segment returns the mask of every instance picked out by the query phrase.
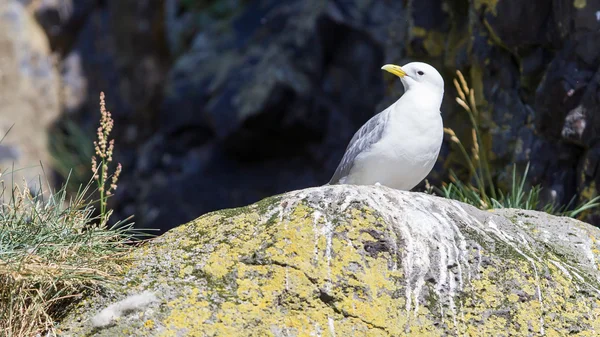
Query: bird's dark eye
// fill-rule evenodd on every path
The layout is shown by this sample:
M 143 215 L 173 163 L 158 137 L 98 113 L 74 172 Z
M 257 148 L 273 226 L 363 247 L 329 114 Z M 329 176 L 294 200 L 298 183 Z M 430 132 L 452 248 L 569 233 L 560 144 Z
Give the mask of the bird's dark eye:
M 424 72 L 422 71 L 418 71 L 417 74 L 422 76 L 423 74 L 424 76 Z

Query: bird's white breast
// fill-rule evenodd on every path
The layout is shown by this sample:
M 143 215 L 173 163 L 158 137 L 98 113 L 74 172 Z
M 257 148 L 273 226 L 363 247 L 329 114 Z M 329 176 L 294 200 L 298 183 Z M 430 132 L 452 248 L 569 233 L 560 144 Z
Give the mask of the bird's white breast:
M 394 188 L 404 190 L 410 190 L 424 179 L 429 173 L 437 160 L 443 139 L 443 128 L 442 119 L 439 110 L 439 106 L 434 110 L 427 104 L 416 106 L 407 94 L 392 107 L 389 120 L 381 139 L 368 150 L 358 155 L 351 171 L 344 183 L 366 185 L 379 183 Z

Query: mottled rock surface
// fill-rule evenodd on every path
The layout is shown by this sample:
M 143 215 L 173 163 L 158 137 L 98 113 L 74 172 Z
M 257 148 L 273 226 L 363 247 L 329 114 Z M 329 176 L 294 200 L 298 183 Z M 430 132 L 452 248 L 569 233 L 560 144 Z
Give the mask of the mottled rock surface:
M 600 230 L 579 221 L 519 210 L 481 211 L 461 203 L 423 194 L 397 191 L 383 187 L 328 186 L 296 191 L 269 198 L 247 207 L 214 212 L 172 230 L 134 252 L 135 261 L 124 278 L 102 296 L 87 299 L 78 305 L 59 326 L 61 336 L 418 336 L 539 336 L 597 336 L 600 331 L 600 242 Z M 89 319 L 110 304 L 136 294 L 145 299 L 145 304 L 103 322 L 102 327 L 92 328 Z
M 47 146 L 48 127 L 60 115 L 60 80 L 46 35 L 36 22 L 33 16 L 19 1 L 13 0 L 0 1 L 0 139 L 10 131 L 0 146 L 0 172 L 5 173 L 19 169 L 14 178 L 19 183 L 23 177 L 32 186 L 38 185 L 39 175 L 43 173 L 39 162 L 50 168 L 51 160 Z

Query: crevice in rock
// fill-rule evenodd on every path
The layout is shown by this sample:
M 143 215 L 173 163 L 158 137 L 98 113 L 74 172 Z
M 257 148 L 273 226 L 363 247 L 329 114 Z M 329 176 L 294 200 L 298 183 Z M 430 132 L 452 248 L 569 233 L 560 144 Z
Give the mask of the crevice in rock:
M 322 289 L 319 289 L 319 300 L 325 304 L 329 306 L 330 306 L 335 302 L 335 298 Z
M 336 299 L 330 295 L 326 294 L 326 300 L 323 299 L 324 292 L 320 289 L 321 296 L 320 294 L 319 298 L 324 304 L 332 309 L 336 313 L 341 315 L 346 318 L 353 318 L 357 319 L 366 324 L 375 328 L 385 331 L 388 331 L 385 327 L 377 325 L 372 322 L 366 320 L 359 316 L 351 314 L 346 311 L 339 308 L 334 305 Z M 328 300 L 329 297 L 332 300 Z
M 384 234 L 372 229 L 368 230 L 361 230 L 362 233 L 367 233 L 378 241 L 364 241 L 364 249 L 367 253 L 367 254 L 373 258 L 377 258 L 380 253 L 387 252 L 392 253 L 394 250 L 388 239 L 384 238 Z
M 288 264 L 284 262 L 279 261 L 271 260 L 260 261 L 251 259 L 240 259 L 240 263 L 241 262 L 247 265 L 254 265 L 258 266 L 269 265 L 273 265 L 281 267 L 288 267 L 301 272 L 311 283 L 317 287 L 319 295 L 317 298 L 328 307 L 329 307 L 336 313 L 341 315 L 346 318 L 353 318 L 357 319 L 366 324 L 375 328 L 387 331 L 385 327 L 375 324 L 366 320 L 359 316 L 351 314 L 335 306 L 336 298 L 328 293 L 320 287 L 318 282 L 316 278 L 309 276 L 306 272 L 299 268 L 293 265 Z

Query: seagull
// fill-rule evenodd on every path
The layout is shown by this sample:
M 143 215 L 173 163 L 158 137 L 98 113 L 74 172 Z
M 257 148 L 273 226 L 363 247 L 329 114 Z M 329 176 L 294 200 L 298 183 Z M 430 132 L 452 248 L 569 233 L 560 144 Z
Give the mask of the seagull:
M 444 90 L 444 80 L 437 70 L 429 64 L 418 62 L 412 62 L 401 67 L 393 64 L 387 64 L 380 68 L 395 75 L 401 79 L 405 92 L 398 100 L 386 109 L 373 117 L 354 134 L 329 184 L 376 185 L 381 185 L 400 190 L 410 190 L 422 181 L 429 173 L 437 160 L 443 140 L 443 124 L 440 111 Z

